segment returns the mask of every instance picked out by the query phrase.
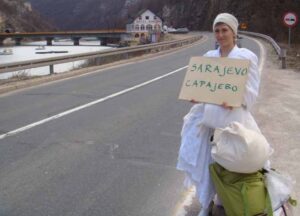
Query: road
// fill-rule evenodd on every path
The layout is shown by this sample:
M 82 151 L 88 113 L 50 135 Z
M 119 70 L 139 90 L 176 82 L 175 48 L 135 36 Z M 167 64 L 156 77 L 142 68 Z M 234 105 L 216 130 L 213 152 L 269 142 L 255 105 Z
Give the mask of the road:
M 172 216 L 183 192 L 182 183 L 184 175 L 175 169 L 180 140 L 182 118 L 192 105 L 177 99 L 186 69 L 175 71 L 187 65 L 191 56 L 203 55 L 207 51 L 215 47 L 211 36 L 205 41 L 186 49 L 162 56 L 116 67 L 88 75 L 61 81 L 13 93 L 0 97 L 0 134 L 4 134 L 0 140 L 0 215 L 19 216 L 56 216 L 60 215 L 67 216 Z M 259 47 L 254 41 L 244 38 L 241 44 L 259 55 Z M 94 105 L 90 104 L 77 111 L 73 109 L 93 101 L 98 101 Z M 146 82 L 157 77 L 162 78 L 147 84 Z M 72 110 L 62 117 L 58 115 L 68 110 Z M 171 72 L 175 72 L 167 77 L 160 77 Z M 11 136 L 6 136 L 10 132 L 16 130 Z M 40 123 L 33 127 L 36 122 Z M 137 86 L 142 83 L 146 85 Z

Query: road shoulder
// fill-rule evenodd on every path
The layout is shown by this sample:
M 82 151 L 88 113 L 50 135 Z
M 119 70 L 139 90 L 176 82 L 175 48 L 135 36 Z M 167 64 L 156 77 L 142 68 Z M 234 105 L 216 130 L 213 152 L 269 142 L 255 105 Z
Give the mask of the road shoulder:
M 300 154 L 299 142 L 300 138 L 299 127 L 300 129 L 300 93 L 300 73 L 292 69 L 281 69 L 280 62 L 273 48 L 267 43 L 263 43 L 267 53 L 266 61 L 262 73 L 260 90 L 260 94 L 257 103 L 254 107 L 253 114 L 262 132 L 273 147 L 274 149 L 274 153 L 271 158 L 271 166 L 283 174 L 289 175 L 298 182 L 300 181 L 299 165 L 298 158 Z M 300 198 L 300 189 L 295 184 L 293 197 Z M 295 207 L 295 215 L 300 215 L 299 207 Z

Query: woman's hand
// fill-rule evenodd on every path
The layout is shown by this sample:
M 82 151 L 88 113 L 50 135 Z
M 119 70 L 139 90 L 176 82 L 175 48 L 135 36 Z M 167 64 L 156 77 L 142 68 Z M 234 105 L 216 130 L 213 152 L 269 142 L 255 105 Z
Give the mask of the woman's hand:
M 198 102 L 193 99 L 191 99 L 190 102 L 195 104 L 198 103 L 200 102 Z
M 226 109 L 232 110 L 234 108 L 231 106 L 227 106 L 229 105 L 225 102 L 223 102 L 221 106 Z

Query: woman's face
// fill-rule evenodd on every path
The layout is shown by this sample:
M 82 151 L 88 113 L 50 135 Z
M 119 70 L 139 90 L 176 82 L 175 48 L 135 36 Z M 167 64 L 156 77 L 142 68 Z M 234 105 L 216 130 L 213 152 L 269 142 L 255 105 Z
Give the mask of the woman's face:
M 235 42 L 235 36 L 233 30 L 227 25 L 223 23 L 222 23 L 215 25 L 215 37 L 221 48 L 224 47 L 229 47 L 234 46 Z

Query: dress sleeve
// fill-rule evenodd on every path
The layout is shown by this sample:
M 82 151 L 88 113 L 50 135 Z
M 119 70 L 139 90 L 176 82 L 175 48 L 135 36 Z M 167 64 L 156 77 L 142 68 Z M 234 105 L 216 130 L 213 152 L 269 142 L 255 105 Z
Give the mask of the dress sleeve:
M 257 56 L 253 53 L 249 53 L 251 54 L 247 57 L 250 61 L 250 65 L 249 70 L 248 79 L 246 83 L 246 89 L 244 97 L 244 101 L 243 105 L 245 106 L 247 110 L 250 110 L 255 103 L 259 92 L 260 78 L 260 74 L 258 68 L 258 60 Z

